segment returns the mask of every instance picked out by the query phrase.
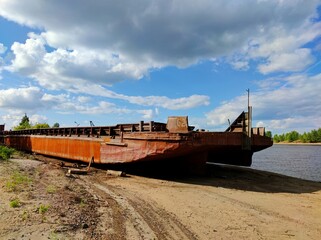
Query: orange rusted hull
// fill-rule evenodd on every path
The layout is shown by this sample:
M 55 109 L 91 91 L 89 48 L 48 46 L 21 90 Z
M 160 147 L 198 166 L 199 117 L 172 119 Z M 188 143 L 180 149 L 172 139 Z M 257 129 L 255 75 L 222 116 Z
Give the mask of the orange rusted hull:
M 26 151 L 33 152 L 45 155 L 63 158 L 80 161 L 89 162 L 92 156 L 95 158 L 95 161 L 99 162 L 100 158 L 100 141 L 91 139 L 71 138 L 54 137 L 46 136 L 11 136 L 4 139 L 5 145 L 21 150 Z
M 173 158 L 184 158 L 188 159 L 192 156 L 204 156 L 198 160 L 203 163 L 207 161 L 249 166 L 253 150 L 247 151 L 242 148 L 242 142 L 244 137 L 243 133 L 217 132 L 195 132 L 183 134 L 179 133 L 156 133 L 131 133 L 125 134 L 120 138 L 93 138 L 71 137 L 45 136 L 5 136 L 4 141 L 5 145 L 21 150 L 78 161 L 89 162 L 92 157 L 94 157 L 94 162 L 103 164 L 118 163 L 127 163 L 141 161 L 149 161 Z M 256 137 L 252 149 L 260 150 L 271 145 L 269 138 L 263 137 Z M 245 154 L 248 158 L 241 157 Z
M 193 131 L 193 127 L 189 126 L 187 117 L 170 117 L 167 124 L 154 122 L 134 124 L 119 124 L 115 126 L 55 128 L 41 129 L 30 129 L 15 131 L 0 131 L 0 140 L 6 145 L 21 150 L 78 161 L 89 162 L 93 157 L 95 163 L 107 164 L 114 163 L 128 163 L 146 161 L 168 160 L 172 158 L 174 162 L 178 159 L 186 164 L 197 165 L 213 162 L 247 166 L 251 166 L 252 156 L 253 152 L 259 151 L 265 148 L 269 147 L 273 144 L 271 138 L 265 136 L 264 128 L 250 128 L 249 119 L 249 114 L 243 112 L 230 126 L 225 132 L 215 132 Z

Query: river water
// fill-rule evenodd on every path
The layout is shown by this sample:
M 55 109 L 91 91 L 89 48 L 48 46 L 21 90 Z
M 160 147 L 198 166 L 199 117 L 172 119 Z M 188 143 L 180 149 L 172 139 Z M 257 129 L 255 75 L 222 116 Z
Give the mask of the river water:
M 273 145 L 273 146 L 260 152 L 254 153 L 253 157 L 252 168 L 272 172 L 279 173 L 285 175 L 314 181 L 321 182 L 321 146 L 309 145 Z

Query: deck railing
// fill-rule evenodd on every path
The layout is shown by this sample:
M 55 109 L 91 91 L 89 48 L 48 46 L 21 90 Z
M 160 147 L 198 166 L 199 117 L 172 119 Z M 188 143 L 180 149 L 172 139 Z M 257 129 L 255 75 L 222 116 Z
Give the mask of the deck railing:
M 102 126 L 80 127 L 71 127 L 51 128 L 29 129 L 9 131 L 3 131 L 1 135 L 38 135 L 59 136 L 86 136 L 90 137 L 109 136 L 120 136 L 122 132 L 147 132 L 162 131 L 166 131 L 166 124 L 152 121 L 146 123 L 143 121 L 135 124 L 118 124 L 114 126 Z

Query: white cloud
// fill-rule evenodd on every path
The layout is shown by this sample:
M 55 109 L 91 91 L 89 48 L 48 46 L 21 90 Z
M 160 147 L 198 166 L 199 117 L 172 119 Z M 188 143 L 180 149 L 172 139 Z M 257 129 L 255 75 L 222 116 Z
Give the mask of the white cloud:
M 8 130 L 12 129 L 14 126 L 18 126 L 21 121 L 22 117 L 26 113 L 20 112 L 11 112 L 10 114 L 2 115 L 0 117 L 0 123 L 5 123 L 5 129 Z M 29 120 L 32 124 L 41 123 L 45 123 L 49 120 L 48 119 L 46 116 L 35 114 L 30 114 L 32 115 L 27 114 L 28 118 L 29 116 Z
M 168 109 L 174 110 L 183 109 L 188 109 L 199 106 L 205 105 L 209 105 L 209 98 L 208 96 L 200 95 L 191 95 L 193 96 L 174 99 L 171 99 L 167 97 L 154 96 L 138 97 L 128 96 L 124 96 L 124 99 L 128 100 L 131 103 L 133 103 L 146 106 L 151 106 L 162 107 Z
M 0 115 L 0 122 L 1 124 L 5 124 L 5 130 L 9 130 L 10 129 L 14 126 L 18 125 L 21 120 L 21 114 L 20 116 L 11 114 L 6 114 L 8 115 Z
M 42 62 L 47 68 L 39 69 L 35 77 L 39 79 L 49 77 L 51 72 L 62 81 L 75 81 L 81 79 L 108 84 L 125 79 L 132 78 L 138 79 L 147 74 L 150 69 L 173 65 L 180 67 L 185 67 L 203 60 L 229 55 L 243 47 L 248 41 L 257 41 L 259 46 L 256 50 L 250 49 L 247 58 L 262 57 L 273 59 L 273 51 L 282 54 L 287 53 L 298 48 L 320 34 L 320 28 L 309 20 L 315 13 L 319 0 L 289 0 L 281 1 L 275 0 L 267 1 L 247 0 L 243 1 L 203 0 L 197 2 L 190 0 L 176 0 L 152 1 L 144 0 L 116 2 L 112 1 L 98 0 L 91 2 L 84 0 L 77 1 L 77 4 L 60 0 L 50 2 L 7 0 L 2 0 L 0 4 L 0 14 L 6 18 L 24 25 L 38 28 L 41 32 L 41 38 L 51 47 L 58 50 L 46 54 Z M 243 69 L 247 68 L 246 59 L 234 63 L 234 67 Z M 16 54 L 33 54 L 23 49 L 17 49 Z M 17 61 L 15 69 L 24 63 L 26 57 Z M 30 34 L 30 39 L 36 37 Z M 31 64 L 35 60 L 31 57 Z M 44 49 L 38 49 L 41 53 Z
M 231 62 L 231 66 L 232 65 L 234 69 L 239 70 L 247 70 L 249 69 L 249 65 L 248 61 L 234 61 L 236 62 Z
M 114 1 L 98 0 L 94 1 L 80 0 L 76 4 L 64 0 L 48 1 L 31 0 L 27 1 L 9 0 L 0 0 L 0 15 L 12 21 L 34 28 L 39 34 L 30 33 L 25 43 L 15 43 L 11 46 L 12 62 L 5 69 L 36 81 L 39 88 L 25 88 L 26 95 L 31 97 L 25 99 L 21 89 L 12 95 L 25 100 L 27 108 L 47 108 L 65 113 L 80 112 L 86 114 L 92 109 L 98 114 L 111 110 L 117 112 L 118 107 L 104 98 L 120 100 L 147 107 L 177 110 L 209 105 L 209 96 L 195 94 L 179 98 L 171 98 L 164 96 L 131 96 L 111 91 L 109 86 L 117 82 L 128 79 L 140 79 L 152 70 L 168 66 L 187 67 L 205 60 L 216 59 L 215 63 L 223 63 L 225 58 L 235 69 L 246 70 L 255 65 L 260 73 L 267 74 L 278 72 L 300 72 L 313 64 L 318 45 L 313 49 L 307 49 L 310 43 L 321 36 L 321 23 L 311 20 L 316 14 L 320 0 L 272 0 L 268 1 L 248 0 L 243 1 L 207 0 L 167 0 L 159 1 L 139 0 L 135 1 L 125 0 L 121 3 Z M 290 118 L 290 112 L 299 118 L 308 113 L 318 119 L 320 83 L 319 76 L 294 75 L 293 77 L 274 79 L 261 82 L 261 88 L 251 96 L 256 116 L 263 122 Z M 214 126 L 227 123 L 227 118 L 231 119 L 239 114 L 239 109 L 246 105 L 246 96 L 240 96 L 207 113 L 208 123 Z M 13 98 L 8 95 L 9 89 L 1 91 L 0 100 L 0 108 L 22 109 L 23 103 L 19 100 L 15 104 Z M 148 118 L 157 112 L 148 109 L 139 109 L 140 113 Z M 53 95 L 47 90 L 66 90 L 67 94 Z M 100 96 L 99 102 L 95 105 L 88 96 Z M 4 53 L 4 46 L 0 44 L 0 52 Z M 126 108 L 120 108 L 120 112 L 129 112 Z M 273 90 L 272 86 L 277 86 L 279 90 Z M 275 116 L 274 120 L 267 116 Z
M 209 97 L 201 95 L 194 95 L 187 97 L 175 99 L 171 99 L 167 97 L 157 96 L 148 96 L 144 97 L 138 96 L 129 96 L 118 94 L 108 90 L 97 83 L 92 83 L 86 79 L 94 79 L 98 82 L 106 85 L 111 83 L 117 79 L 117 72 L 128 72 L 128 74 L 141 74 L 138 68 L 134 71 L 130 71 L 134 66 L 125 66 L 120 63 L 113 65 L 112 61 L 117 62 L 119 58 L 109 59 L 103 54 L 97 54 L 94 52 L 88 52 L 80 53 L 76 51 L 70 51 L 59 49 L 49 53 L 45 52 L 44 41 L 40 36 L 33 35 L 34 39 L 28 39 L 25 44 L 18 43 L 14 43 L 12 47 L 15 58 L 7 69 L 13 72 L 19 72 L 37 80 L 41 86 L 51 90 L 67 90 L 71 92 L 84 93 L 96 96 L 101 96 L 125 100 L 131 103 L 146 106 L 156 106 L 171 109 L 186 109 L 209 104 Z M 113 76 L 112 80 L 104 82 L 104 78 L 109 79 L 109 74 Z M 109 70 L 105 69 L 110 66 Z M 117 70 L 118 67 L 122 70 Z
M 118 57 L 114 57 L 109 51 L 97 52 L 86 49 L 80 51 L 76 50 L 70 51 L 62 49 L 58 49 L 51 52 L 45 51 L 45 40 L 40 36 L 31 33 L 32 38 L 28 38 L 24 44 L 15 42 L 11 47 L 14 57 L 11 64 L 7 69 L 13 72 L 17 72 L 26 76 L 31 77 L 38 81 L 41 85 L 49 89 L 70 89 L 75 84 L 90 81 L 106 85 L 110 85 L 114 82 L 129 78 L 141 78 L 147 71 L 146 66 L 138 64 L 134 65 L 125 61 Z
M 138 110 L 138 113 L 142 114 L 142 117 L 147 120 L 149 120 L 153 119 L 155 115 L 153 110 L 151 109 L 147 109 L 149 110 Z
M 300 74 L 287 77 L 275 79 L 280 86 L 275 90 L 263 87 L 255 92 L 252 92 L 250 98 L 250 103 L 253 107 L 253 119 L 256 123 L 263 122 L 268 129 L 281 130 L 279 129 L 287 130 L 292 127 L 295 129 L 295 124 L 297 123 L 297 130 L 299 127 L 299 123 L 306 128 L 319 128 L 321 125 L 321 100 L 320 96 L 321 88 L 321 74 L 310 76 Z M 240 113 L 240 109 L 246 109 L 247 103 L 247 96 L 244 94 L 224 103 L 206 114 L 207 122 L 209 126 L 219 127 L 226 126 L 228 117 L 232 121 Z M 269 83 L 273 82 L 273 79 L 268 79 Z
M 27 75 L 27 76 L 34 73 L 35 72 L 41 67 L 40 65 L 44 55 L 46 54 L 45 48 L 43 42 L 39 38 L 37 39 L 27 39 L 25 44 L 21 44 L 17 42 L 14 43 L 11 48 L 15 57 L 12 61 L 12 65 L 7 69 L 17 72 Z
M 92 115 L 103 114 L 126 114 L 131 112 L 131 110 L 124 108 L 120 108 L 115 105 L 115 104 L 103 101 L 101 101 L 97 104 L 93 105 L 92 103 L 85 104 L 78 102 L 73 101 L 68 99 L 68 101 L 61 104 L 53 108 L 58 112 L 64 114 L 73 114 L 75 113 Z
M 34 114 L 29 117 L 29 121 L 33 124 L 42 123 L 47 123 L 48 119 L 46 116 L 35 114 Z
M 273 130 L 272 133 L 274 134 L 278 134 L 293 131 L 293 130 L 297 131 L 301 133 L 305 132 L 309 132 L 314 129 L 318 129 L 320 128 L 321 118 L 320 116 L 300 116 L 296 117 L 291 117 L 283 119 L 280 119 L 270 120 L 262 122 L 263 126 L 268 127 L 268 130 Z
M 92 98 L 85 96 L 79 96 L 78 98 L 77 96 L 77 101 L 83 104 L 90 102 L 92 99 Z
M 125 107 L 120 107 L 113 103 L 105 101 L 100 101 L 96 104 L 95 100 L 87 96 L 76 96 L 64 94 L 59 94 L 57 95 L 46 93 L 38 87 L 23 87 L 19 88 L 12 88 L 4 90 L 0 90 L 0 109 L 3 122 L 9 122 L 8 129 L 18 124 L 24 114 L 27 113 L 30 119 L 34 123 L 42 123 L 48 120 L 47 116 L 35 114 L 39 111 L 51 111 L 57 114 L 69 114 L 100 115 L 113 114 L 113 116 L 117 115 L 122 116 L 138 114 L 144 119 L 149 120 L 153 119 L 154 117 L 158 115 L 158 109 L 153 110 L 151 109 L 129 109 Z M 185 106 L 185 104 L 177 103 L 177 106 Z M 167 98 L 167 105 L 172 101 Z M 149 105 L 146 103 L 142 102 L 141 105 Z
M 167 109 L 175 110 L 184 109 L 188 109 L 200 106 L 209 105 L 209 97 L 204 95 L 192 95 L 188 97 L 176 98 L 169 98 L 165 96 L 130 96 L 116 93 L 112 91 L 106 89 L 98 85 L 91 85 L 90 88 L 94 92 L 96 96 L 102 96 L 115 99 L 119 99 L 127 101 L 132 104 L 135 104 L 145 106 L 150 106 L 161 107 Z
M 43 95 L 42 91 L 39 88 L 35 87 L 27 87 L 29 88 L 24 88 L 12 89 L 14 88 L 4 90 L 0 90 L 0 108 L 5 108 L 13 110 L 25 109 L 32 110 L 42 107 L 41 98 Z
M 290 29 L 283 28 L 279 26 L 270 29 L 269 33 L 265 33 L 263 36 L 259 36 L 251 40 L 248 45 L 243 51 L 243 57 L 248 60 L 250 59 L 259 60 L 264 63 L 258 65 L 258 69 L 261 73 L 266 74 L 276 72 L 298 72 L 303 70 L 315 61 L 311 50 L 303 46 L 321 36 L 321 22 L 306 21 L 296 28 Z
M 269 57 L 266 64 L 262 64 L 258 66 L 259 71 L 264 74 L 281 71 L 294 72 L 298 72 L 303 70 L 308 66 L 313 63 L 314 60 L 311 54 L 311 50 L 309 49 L 298 49 L 291 53 L 286 53 L 274 54 Z
M 0 54 L 6 53 L 5 52 L 7 49 L 1 42 L 0 45 Z
M 244 106 L 246 106 L 246 101 L 247 101 L 245 96 L 241 96 L 229 102 L 225 103 L 224 103 L 220 106 L 209 112 L 205 114 L 207 120 L 207 124 L 210 126 L 215 126 L 213 127 L 222 126 L 228 126 L 228 120 L 232 121 L 241 113 L 239 109 L 244 109 Z

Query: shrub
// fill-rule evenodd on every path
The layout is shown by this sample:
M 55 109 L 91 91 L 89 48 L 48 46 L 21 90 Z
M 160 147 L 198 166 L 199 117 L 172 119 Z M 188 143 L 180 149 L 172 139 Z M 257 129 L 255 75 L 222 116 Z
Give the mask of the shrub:
M 11 201 L 10 202 L 10 207 L 15 208 L 20 207 L 20 203 L 19 199 L 15 199 Z
M 51 205 L 43 205 L 41 204 L 38 208 L 38 210 L 39 214 L 43 214 L 49 210 L 50 206 Z
M 7 146 L 0 146 L 0 160 L 6 160 L 10 158 L 11 156 L 15 151 L 14 149 L 6 147 Z
M 21 215 L 21 219 L 24 221 L 27 220 L 30 216 L 29 217 L 29 212 L 26 210 L 25 209 Z

